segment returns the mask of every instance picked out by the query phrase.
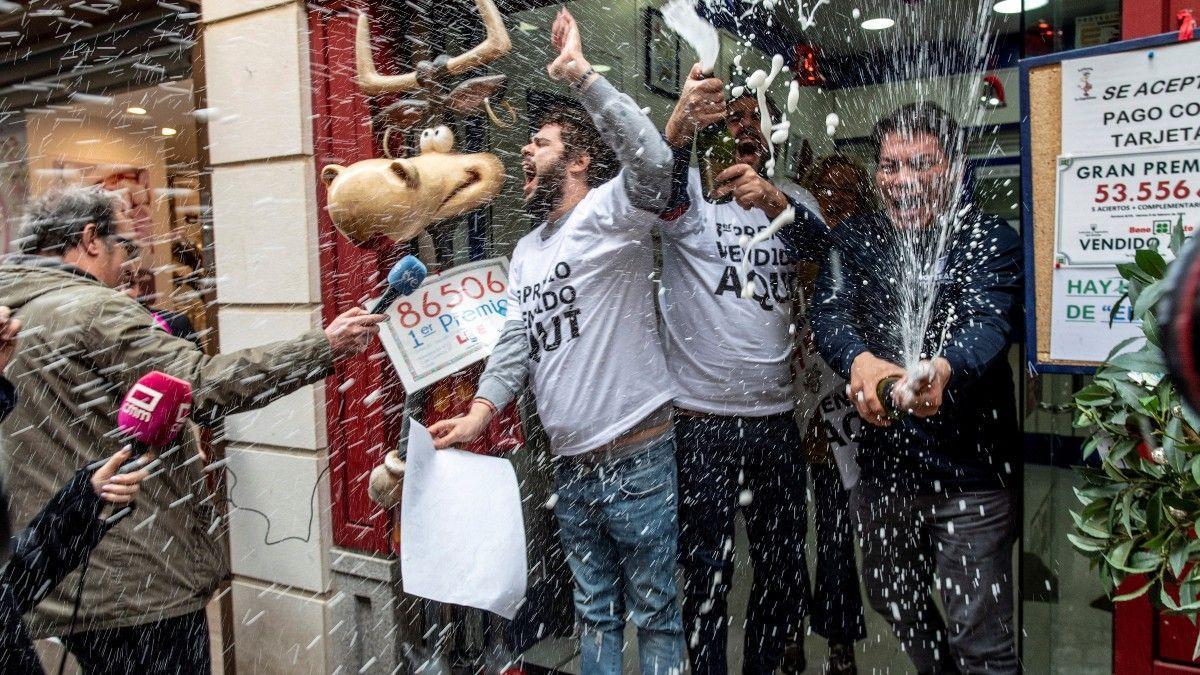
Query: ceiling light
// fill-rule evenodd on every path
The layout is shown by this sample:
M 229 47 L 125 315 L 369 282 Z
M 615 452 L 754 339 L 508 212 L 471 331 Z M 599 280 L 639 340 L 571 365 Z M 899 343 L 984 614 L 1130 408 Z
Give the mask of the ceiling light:
M 145 108 L 137 106 L 131 106 L 126 109 L 127 113 L 135 115 L 146 115 L 147 111 Z
M 993 5 L 993 11 L 1002 14 L 1017 14 L 1023 11 L 1028 11 L 1038 9 L 1044 7 L 1048 4 L 1049 0 L 1001 0 Z
M 605 73 L 611 71 L 611 66 L 600 64 L 593 64 L 592 66 L 593 70 L 597 73 Z
M 164 136 L 173 136 L 178 133 L 176 129 L 169 127 L 162 127 L 160 133 Z
M 863 29 L 876 31 L 883 30 L 893 27 L 895 23 L 893 19 L 885 17 L 881 17 L 865 20 L 860 24 Z

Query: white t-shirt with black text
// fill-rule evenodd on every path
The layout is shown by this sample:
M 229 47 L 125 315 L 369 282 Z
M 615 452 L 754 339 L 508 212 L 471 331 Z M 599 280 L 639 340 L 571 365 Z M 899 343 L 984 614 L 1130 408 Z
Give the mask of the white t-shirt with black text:
M 743 236 L 750 238 L 771 224 L 765 213 L 758 209 L 746 210 L 734 202 L 714 205 L 703 198 L 698 170 L 689 170 L 688 187 L 691 204 L 686 213 L 675 221 L 662 223 L 663 255 L 661 308 L 663 336 L 668 370 L 677 391 L 676 405 L 686 409 L 716 415 L 762 416 L 790 411 L 794 406 L 790 360 L 793 343 L 791 290 L 795 283 L 794 264 L 778 234 L 755 247 L 748 277 L 756 286 L 752 300 L 742 298 L 742 262 L 746 254 L 739 241 Z
M 509 272 L 509 306 L 519 308 L 530 345 L 529 374 L 540 418 L 556 455 L 576 455 L 598 447 L 617 438 L 673 398 L 656 321 L 651 274 L 654 265 L 650 230 L 657 224 L 657 215 L 632 207 L 625 192 L 621 176 L 591 191 L 548 237 L 545 224 L 521 238 L 514 251 Z

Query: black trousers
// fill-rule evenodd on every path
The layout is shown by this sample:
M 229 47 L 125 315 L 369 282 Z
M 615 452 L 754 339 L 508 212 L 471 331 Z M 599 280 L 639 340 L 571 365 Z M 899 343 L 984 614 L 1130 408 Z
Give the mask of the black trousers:
M 863 603 L 855 554 L 854 535 L 854 515 L 849 506 L 850 492 L 844 488 L 838 469 L 834 465 L 813 463 L 810 468 L 810 475 L 813 485 L 813 503 L 817 550 L 813 596 L 810 608 L 812 630 L 832 642 L 850 644 L 866 637 Z
M 675 420 L 680 491 L 680 549 L 684 583 L 682 608 L 692 672 L 698 674 L 725 674 L 728 614 L 726 598 L 733 578 L 734 517 L 739 506 L 744 514 L 750 542 L 750 556 L 754 571 L 746 619 L 743 673 L 768 673 L 778 668 L 788 638 L 802 638 L 809 586 L 804 550 L 806 529 L 805 500 L 806 468 L 797 425 L 791 413 L 761 417 L 692 416 L 678 413 Z
M 102 675 L 160 674 L 187 675 L 209 673 L 211 669 L 208 626 L 205 611 L 201 610 L 167 620 L 122 628 L 99 630 L 73 634 L 64 638 L 64 643 L 80 664 L 83 673 Z

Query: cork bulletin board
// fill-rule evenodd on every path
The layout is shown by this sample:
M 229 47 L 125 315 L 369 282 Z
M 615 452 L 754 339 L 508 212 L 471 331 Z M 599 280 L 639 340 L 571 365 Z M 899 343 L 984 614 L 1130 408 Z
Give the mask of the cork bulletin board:
M 1052 359 L 1050 355 L 1054 337 L 1051 330 L 1052 289 L 1051 278 L 1055 270 L 1057 183 L 1057 160 L 1062 151 L 1062 76 L 1064 60 L 1154 48 L 1175 43 L 1178 35 L 1170 33 L 1161 35 L 1027 59 L 1020 61 L 1021 139 L 1022 233 L 1025 245 L 1025 302 L 1027 358 L 1030 366 L 1040 372 L 1092 373 L 1098 363 Z

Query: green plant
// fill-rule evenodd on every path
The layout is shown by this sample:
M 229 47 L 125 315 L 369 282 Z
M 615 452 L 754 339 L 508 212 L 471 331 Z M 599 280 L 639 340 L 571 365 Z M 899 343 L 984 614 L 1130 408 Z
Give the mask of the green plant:
M 1090 384 L 1074 394 L 1075 426 L 1092 430 L 1084 446 L 1084 457 L 1100 451 L 1101 467 L 1079 467 L 1083 485 L 1075 490 L 1083 509 L 1071 513 L 1076 530 L 1068 536 L 1074 547 L 1093 562 L 1110 594 L 1129 576 L 1144 575 L 1136 588 L 1114 598 L 1117 602 L 1147 595 L 1164 609 L 1195 617 L 1200 610 L 1200 565 L 1192 564 L 1200 559 L 1200 435 L 1200 416 L 1183 403 L 1167 376 L 1155 307 L 1169 287 L 1167 263 L 1156 250 L 1139 250 L 1133 262 L 1116 266 L 1126 283 L 1134 319 L 1141 319 L 1143 335 L 1119 344 L 1099 368 Z M 1175 227 L 1170 249 L 1177 253 L 1183 242 L 1182 226 Z M 1122 351 L 1139 342 L 1136 349 Z

